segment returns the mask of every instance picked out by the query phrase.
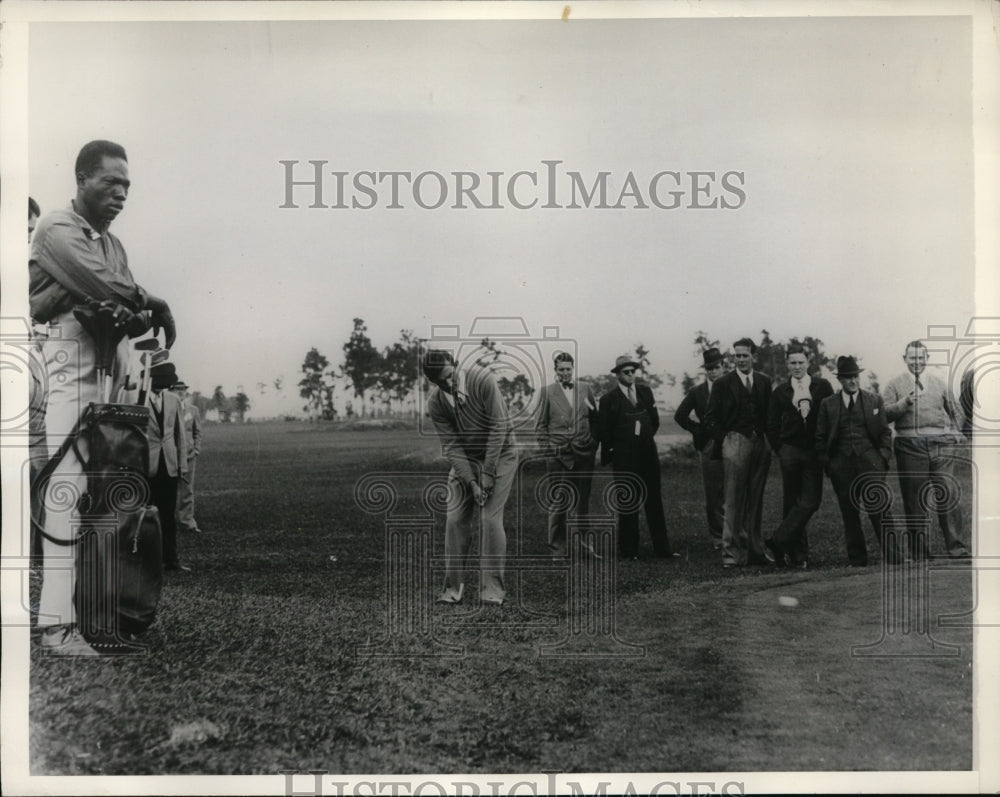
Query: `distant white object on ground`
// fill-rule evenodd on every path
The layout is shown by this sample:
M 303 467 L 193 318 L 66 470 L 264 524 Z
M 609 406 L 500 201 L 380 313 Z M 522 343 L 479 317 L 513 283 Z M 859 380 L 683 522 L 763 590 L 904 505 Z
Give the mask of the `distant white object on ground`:
M 798 599 L 792 596 L 781 596 L 778 598 L 778 602 L 781 606 L 790 607 L 796 607 L 799 603 Z

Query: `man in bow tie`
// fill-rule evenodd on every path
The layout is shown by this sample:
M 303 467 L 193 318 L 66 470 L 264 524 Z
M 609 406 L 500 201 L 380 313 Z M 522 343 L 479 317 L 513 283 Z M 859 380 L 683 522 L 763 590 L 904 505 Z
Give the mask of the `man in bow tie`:
M 713 389 L 706 413 L 706 425 L 714 440 L 713 456 L 723 461 L 725 492 L 722 553 L 724 568 L 773 562 L 773 558 L 765 546 L 761 531 L 763 495 L 771 456 L 765 436 L 771 393 L 771 383 L 767 375 L 753 369 L 756 346 L 750 338 L 742 338 L 733 343 L 733 359 L 737 368 L 719 379 Z
M 553 558 L 567 556 L 567 520 L 572 511 L 579 517 L 588 516 L 592 480 L 598 441 L 595 431 L 597 422 L 597 404 L 590 386 L 573 380 L 574 359 L 569 352 L 559 352 L 554 356 L 555 381 L 542 387 L 538 404 L 536 430 L 539 447 L 544 453 L 549 482 L 548 491 L 552 503 L 548 515 L 548 545 Z M 592 555 L 598 555 L 585 545 L 585 550 Z
M 941 378 L 926 370 L 928 355 L 926 347 L 919 339 L 908 343 L 903 357 L 908 371 L 892 379 L 885 389 L 886 413 L 896 432 L 894 448 L 905 513 L 908 518 L 918 519 L 929 528 L 929 504 L 934 504 L 948 555 L 957 558 L 968 557 L 962 503 L 955 494 L 954 463 L 963 437 L 959 431 L 961 427 L 961 410 L 950 390 Z M 914 557 L 927 556 L 926 540 L 911 532 L 908 536 L 909 552 Z
M 516 473 L 517 457 L 513 427 L 498 383 L 488 368 L 475 363 L 467 367 L 458 368 L 450 351 L 432 349 L 425 353 L 422 366 L 425 377 L 437 387 L 428 400 L 428 413 L 441 441 L 443 452 L 450 464 L 449 491 L 458 495 L 458 500 L 449 499 L 445 536 L 446 569 L 444 588 L 437 602 L 458 604 L 463 598 L 465 565 L 478 529 L 481 536 L 480 599 L 483 603 L 501 605 L 505 598 L 504 573 L 506 546 L 503 512 Z
M 822 401 L 816 428 L 816 448 L 818 457 L 830 478 L 837 496 L 844 524 L 848 559 L 851 566 L 867 566 L 868 556 L 860 516 L 860 509 L 864 509 L 871 522 L 884 557 L 889 563 L 897 563 L 897 549 L 885 539 L 884 524 L 889 518 L 888 507 L 891 501 L 885 481 L 891 447 L 891 437 L 882 398 L 876 394 L 860 389 L 859 375 L 864 370 L 859 368 L 854 357 L 842 356 L 837 359 L 837 378 L 843 389 Z
M 601 465 L 612 464 L 615 474 L 630 474 L 642 481 L 642 501 L 656 557 L 663 558 L 678 557 L 679 553 L 673 552 L 669 544 L 662 501 L 660 465 L 654 437 L 659 425 L 658 413 L 652 391 L 646 384 L 636 384 L 635 376 L 640 364 L 626 354 L 617 358 L 613 371 L 619 383 L 599 399 L 599 432 L 601 443 Z M 618 512 L 618 552 L 623 559 L 638 559 L 639 539 L 638 503 L 635 508 Z M 624 485 L 618 492 L 623 496 L 636 492 Z
M 816 453 L 815 439 L 820 403 L 834 392 L 828 380 L 808 374 L 809 361 L 805 348 L 798 344 L 790 344 L 786 350 L 786 363 L 789 373 L 789 381 L 773 389 L 769 409 L 767 436 L 773 450 L 778 456 L 782 476 L 783 494 L 783 521 L 767 543 L 779 563 L 787 562 L 802 568 L 808 567 L 808 545 L 805 526 L 822 502 L 823 472 Z

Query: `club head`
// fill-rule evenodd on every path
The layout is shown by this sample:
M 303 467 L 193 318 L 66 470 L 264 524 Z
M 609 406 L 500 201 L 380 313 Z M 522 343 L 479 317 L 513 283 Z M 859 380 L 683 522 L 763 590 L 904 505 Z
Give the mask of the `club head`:
M 139 340 L 133 342 L 133 348 L 138 351 L 154 351 L 161 348 L 161 345 L 156 337 L 152 337 Z

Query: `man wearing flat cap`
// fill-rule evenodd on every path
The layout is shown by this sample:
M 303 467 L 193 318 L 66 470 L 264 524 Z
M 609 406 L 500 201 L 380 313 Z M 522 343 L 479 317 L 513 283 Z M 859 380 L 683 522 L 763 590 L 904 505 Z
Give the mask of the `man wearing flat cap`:
M 808 567 L 807 524 L 822 502 L 823 470 L 815 450 L 816 425 L 822 401 L 833 394 L 833 388 L 826 379 L 808 374 L 809 357 L 804 346 L 794 343 L 786 348 L 786 364 L 789 374 L 789 380 L 773 389 L 769 410 L 767 436 L 780 465 L 783 490 L 783 520 L 767 543 L 778 563 L 786 563 L 803 569 Z
M 742 338 L 733 343 L 735 369 L 721 377 L 713 388 L 706 412 L 706 425 L 714 441 L 713 457 L 723 460 L 725 495 L 722 556 L 724 568 L 754 564 L 766 564 L 774 559 L 765 547 L 761 529 L 763 496 L 771 455 L 765 436 L 771 393 L 770 378 L 753 368 L 756 346 L 750 338 Z
M 889 494 L 886 479 L 891 448 L 891 436 L 882 398 L 876 394 L 860 389 L 859 375 L 863 371 L 852 356 L 842 356 L 837 359 L 837 377 L 842 389 L 822 402 L 816 428 L 816 447 L 818 457 L 830 478 L 837 496 L 844 524 L 848 559 L 850 566 L 865 566 L 868 562 L 867 549 L 860 519 L 860 508 L 864 509 L 870 520 L 884 558 L 891 562 L 896 562 L 896 549 L 886 543 L 883 524 L 888 518 Z
M 162 362 L 153 366 L 151 370 L 150 415 L 147 434 L 149 443 L 149 481 L 151 498 L 159 513 L 162 535 L 164 569 L 168 571 L 189 571 L 190 567 L 181 564 L 178 558 L 176 512 L 178 488 L 179 481 L 187 478 L 187 445 L 183 429 L 181 404 L 179 398 L 169 389 L 178 381 L 175 366 L 169 362 Z
M 703 352 L 703 363 L 706 379 L 688 392 L 677 409 L 674 418 L 675 422 L 692 434 L 694 446 L 700 457 L 705 497 L 705 505 L 709 534 L 714 550 L 721 550 L 722 544 L 724 509 L 724 474 L 722 461 L 712 457 L 713 441 L 705 424 L 705 415 L 713 386 L 723 374 L 723 358 L 718 348 L 709 348 Z
M 656 557 L 667 558 L 680 555 L 672 552 L 668 539 L 662 500 L 660 465 L 654 438 L 659 425 L 659 418 L 652 391 L 647 385 L 636 384 L 635 373 L 641 366 L 634 358 L 624 355 L 618 357 L 611 371 L 617 376 L 618 384 L 601 397 L 599 405 L 599 423 L 601 446 L 601 465 L 612 464 L 615 475 L 632 474 L 642 481 L 643 489 L 643 504 Z M 623 559 L 638 559 L 639 533 L 638 505 L 633 511 L 618 511 L 618 552 Z M 635 491 L 624 486 L 618 493 L 625 495 Z
M 507 546 L 502 514 L 516 474 L 517 458 L 513 428 L 499 385 L 489 369 L 477 363 L 459 367 L 450 351 L 433 349 L 425 353 L 422 364 L 423 374 L 437 387 L 428 400 L 428 413 L 440 439 L 444 455 L 450 463 L 449 492 L 457 495 L 457 500 L 449 499 L 445 533 L 446 570 L 444 588 L 437 601 L 441 603 L 459 603 L 463 600 L 466 563 L 476 537 L 480 533 L 480 602 L 500 606 L 505 599 L 504 573 Z

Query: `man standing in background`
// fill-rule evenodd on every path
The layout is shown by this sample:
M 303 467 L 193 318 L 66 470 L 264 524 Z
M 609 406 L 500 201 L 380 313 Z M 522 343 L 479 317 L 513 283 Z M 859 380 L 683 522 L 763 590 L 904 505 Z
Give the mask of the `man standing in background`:
M 793 344 L 786 349 L 786 362 L 790 379 L 773 390 L 769 410 L 767 436 L 773 450 L 778 456 L 783 484 L 783 521 L 767 543 L 779 564 L 785 563 L 804 568 L 808 567 L 807 523 L 821 504 L 823 485 L 823 471 L 816 452 L 816 425 L 822 401 L 834 393 L 828 380 L 808 374 L 809 361 L 804 346 Z
M 723 535 L 724 501 L 724 472 L 722 460 L 712 457 L 713 441 L 705 424 L 705 416 L 713 386 L 723 373 L 723 358 L 718 348 L 710 348 L 703 352 L 703 364 L 706 380 L 689 391 L 677 409 L 674 418 L 677 424 L 692 434 L 694 446 L 700 458 L 706 510 L 709 533 L 714 550 L 721 550 Z M 693 411 L 695 418 L 690 418 Z
M 892 379 L 885 389 L 886 413 L 895 430 L 894 448 L 905 513 L 908 518 L 921 519 L 930 531 L 928 504 L 934 503 L 949 558 L 969 557 L 962 504 L 955 492 L 954 466 L 958 445 L 963 441 L 959 407 L 945 382 L 935 374 L 926 371 L 927 349 L 921 340 L 915 340 L 907 344 L 903 358 L 909 371 Z M 908 535 L 909 554 L 914 557 L 926 557 L 927 541 L 911 531 Z
M 173 391 L 181 402 L 182 412 L 182 422 L 187 450 L 187 478 L 180 481 L 178 485 L 177 506 L 177 525 L 180 530 L 197 533 L 202 533 L 194 517 L 194 488 L 197 459 L 199 457 L 202 435 L 200 412 L 198 408 L 190 403 L 188 392 L 189 388 L 183 381 L 179 381 L 173 386 Z
M 656 557 L 663 558 L 676 557 L 669 544 L 662 500 L 660 464 L 654 437 L 659 426 L 659 417 L 652 391 L 648 386 L 635 383 L 635 376 L 640 364 L 627 355 L 617 357 L 613 372 L 619 383 L 601 397 L 599 405 L 599 424 L 601 443 L 601 465 L 612 464 L 615 475 L 630 474 L 642 481 L 641 497 Z M 637 501 L 634 510 L 618 511 L 618 552 L 623 559 L 638 559 L 639 541 L 639 509 Z M 623 501 L 634 492 L 623 479 L 619 479 Z
M 149 482 L 151 498 L 159 513 L 162 533 L 164 571 L 191 571 L 190 567 L 180 564 L 177 549 L 177 525 L 176 520 L 178 484 L 187 478 L 187 447 L 181 417 L 181 404 L 177 395 L 169 389 L 178 381 L 173 363 L 161 362 L 151 368 L 152 389 L 149 400 L 151 410 L 148 427 L 149 455 Z
M 771 395 L 771 383 L 767 375 L 753 369 L 756 346 L 750 338 L 742 338 L 733 344 L 736 369 L 722 376 L 713 388 L 706 415 L 706 424 L 715 442 L 713 456 L 724 463 L 725 505 L 723 531 L 723 567 L 770 563 L 773 558 L 765 547 L 761 531 L 763 495 L 771 457 L 765 435 Z
M 598 441 L 593 429 L 597 422 L 597 405 L 591 388 L 573 379 L 574 359 L 568 352 L 558 352 L 554 358 L 556 381 L 541 387 L 536 428 L 539 447 L 545 453 L 549 484 L 548 492 L 553 505 L 548 514 L 548 544 L 552 557 L 564 557 L 568 554 L 567 524 L 570 513 L 574 511 L 579 518 L 589 515 L 591 485 Z M 598 555 L 585 544 L 585 550 L 592 555 Z

